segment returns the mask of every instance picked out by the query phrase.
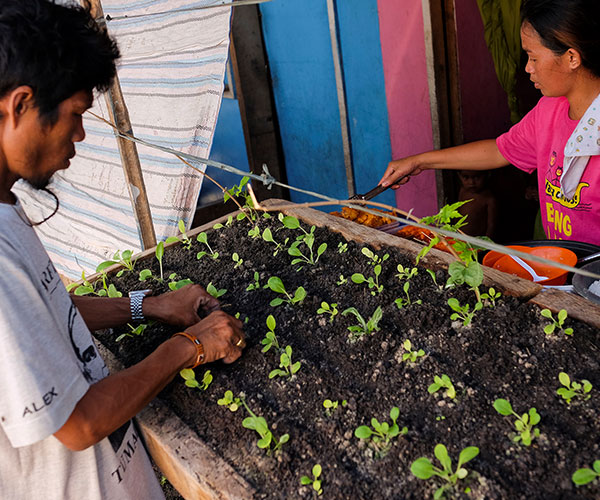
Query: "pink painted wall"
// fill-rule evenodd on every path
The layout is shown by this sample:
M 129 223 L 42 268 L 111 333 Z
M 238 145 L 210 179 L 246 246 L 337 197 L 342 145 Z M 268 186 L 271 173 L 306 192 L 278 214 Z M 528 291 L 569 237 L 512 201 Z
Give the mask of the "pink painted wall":
M 472 0 L 455 0 L 461 93 L 464 139 L 466 143 L 476 140 L 494 138 L 510 128 L 510 115 L 508 107 L 506 94 L 498 81 L 491 55 L 485 43 L 483 24 L 476 1 Z
M 422 8 L 421 0 L 378 0 L 380 31 L 392 152 L 395 159 L 433 149 L 433 141 L 427 73 Z M 434 172 L 425 172 L 397 190 L 396 195 L 397 207 L 407 210 L 414 209 L 413 213 L 418 216 L 430 215 L 438 211 L 435 178 Z

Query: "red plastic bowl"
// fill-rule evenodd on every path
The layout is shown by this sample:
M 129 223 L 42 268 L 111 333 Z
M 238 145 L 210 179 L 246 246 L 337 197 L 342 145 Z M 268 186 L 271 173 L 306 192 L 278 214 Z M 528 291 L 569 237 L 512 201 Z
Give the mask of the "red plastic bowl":
M 554 246 L 524 247 L 526 246 L 513 245 L 508 247 L 570 266 L 574 266 L 577 262 L 577 255 L 572 251 L 567 249 Z M 515 275 L 528 280 L 533 281 L 532 276 L 514 260 L 509 256 L 491 250 L 483 259 L 483 264 L 490 267 Z M 537 282 L 543 285 L 561 285 L 566 282 L 568 271 L 564 270 L 548 265 L 524 259 L 522 259 L 530 265 L 539 276 L 546 276 L 547 279 Z

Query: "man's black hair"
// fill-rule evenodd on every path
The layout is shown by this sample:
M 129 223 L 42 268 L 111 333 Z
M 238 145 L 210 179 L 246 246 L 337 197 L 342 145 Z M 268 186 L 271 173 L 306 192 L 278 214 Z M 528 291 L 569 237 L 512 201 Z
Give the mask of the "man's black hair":
M 558 55 L 562 55 L 570 48 L 576 49 L 580 53 L 583 66 L 590 70 L 594 76 L 600 77 L 600 0 L 524 0 L 521 10 L 522 20 L 530 24 L 539 35 L 544 46 Z
M 120 55 L 115 41 L 109 37 L 105 30 L 100 29 L 90 14 L 89 4 L 85 7 L 78 4 L 61 5 L 52 0 L 0 0 L 0 98 L 21 85 L 28 85 L 33 89 L 36 105 L 42 118 L 52 124 L 57 118 L 58 104 L 80 91 L 97 89 L 102 92 L 107 89 L 116 72 L 115 64 Z

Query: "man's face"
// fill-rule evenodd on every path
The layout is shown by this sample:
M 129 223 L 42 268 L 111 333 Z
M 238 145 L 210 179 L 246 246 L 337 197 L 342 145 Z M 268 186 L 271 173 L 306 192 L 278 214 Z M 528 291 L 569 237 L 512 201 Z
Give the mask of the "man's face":
M 91 106 L 93 99 L 92 93 L 87 91 L 81 91 L 60 103 L 56 122 L 50 125 L 41 119 L 37 107 L 30 110 L 29 115 L 23 123 L 26 134 L 20 134 L 24 139 L 21 145 L 19 155 L 14 155 L 11 168 L 17 175 L 36 188 L 40 189 L 45 187 L 54 173 L 59 170 L 69 168 L 70 160 L 75 154 L 75 143 L 81 141 L 85 138 L 85 133 L 82 123 L 82 114 Z

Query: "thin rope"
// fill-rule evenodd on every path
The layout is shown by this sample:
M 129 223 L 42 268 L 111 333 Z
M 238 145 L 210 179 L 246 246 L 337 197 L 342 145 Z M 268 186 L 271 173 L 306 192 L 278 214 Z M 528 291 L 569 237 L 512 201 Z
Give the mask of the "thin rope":
M 112 16 L 107 13 L 104 17 L 107 22 L 156 16 L 168 14 L 190 12 L 203 10 L 220 7 L 234 7 L 246 5 L 251 5 L 265 3 L 272 0 L 238 0 L 240 1 L 226 2 L 215 4 L 198 7 L 189 8 L 175 9 L 169 11 L 165 11 L 143 14 L 130 15 Z
M 156 149 L 175 156 L 180 159 L 184 158 L 190 162 L 208 165 L 238 175 L 247 177 L 261 182 L 268 187 L 275 185 L 318 198 L 326 201 L 295 204 L 294 208 L 334 205 L 345 206 L 361 210 L 370 214 L 381 216 L 381 212 L 373 210 L 365 206 L 367 204 L 390 211 L 398 211 L 395 207 L 376 202 L 364 200 L 343 200 L 332 198 L 322 194 L 281 183 L 271 176 L 267 168 L 263 164 L 263 174 L 259 175 L 241 170 L 223 163 L 199 157 L 145 141 L 122 131 L 118 127 L 102 117 L 88 110 L 87 112 L 99 120 L 107 124 L 114 129 L 116 135 L 151 148 Z M 467 242 L 474 246 L 496 251 L 503 254 L 516 256 L 578 274 L 600 280 L 600 275 L 578 268 L 573 267 L 554 261 L 503 246 L 499 244 L 461 233 L 446 230 L 392 214 L 386 214 L 385 216 L 401 223 L 418 227 L 446 237 Z M 289 204 L 272 207 L 260 207 L 261 210 L 268 211 L 287 209 L 291 208 Z

